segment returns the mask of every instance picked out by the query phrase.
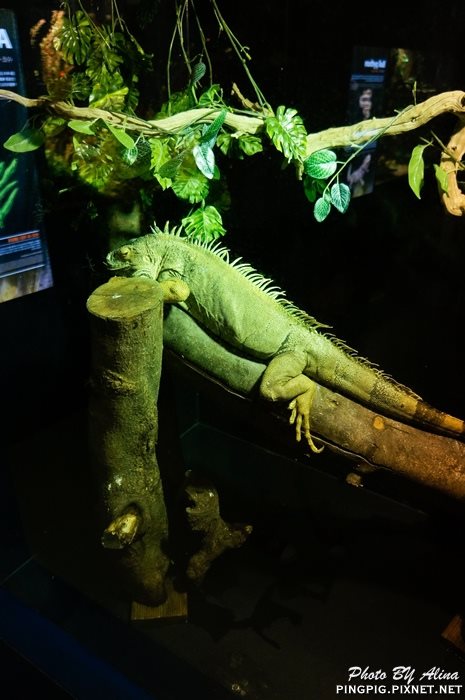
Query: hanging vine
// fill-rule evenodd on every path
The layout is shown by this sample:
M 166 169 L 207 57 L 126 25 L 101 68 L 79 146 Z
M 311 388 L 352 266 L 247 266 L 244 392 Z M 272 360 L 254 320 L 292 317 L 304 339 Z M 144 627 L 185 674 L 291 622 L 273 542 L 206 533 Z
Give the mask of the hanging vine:
M 209 242 L 225 233 L 221 212 L 228 205 L 227 186 L 218 166 L 218 155 L 239 159 L 257 154 L 268 148 L 275 148 L 288 164 L 293 164 L 318 222 L 323 221 L 333 208 L 343 214 L 350 204 L 351 190 L 340 178 L 342 171 L 361 150 L 378 138 L 416 128 L 443 111 L 465 111 L 463 93 L 450 93 L 410 107 L 387 119 L 371 119 L 358 124 L 309 135 L 296 109 L 280 106 L 274 111 L 251 74 L 249 48 L 241 44 L 222 15 L 216 0 L 209 0 L 213 15 L 245 73 L 256 101 L 245 98 L 234 82 L 233 92 L 240 105 L 234 107 L 225 100 L 221 86 L 214 82 L 214 67 L 207 40 L 194 0 L 176 1 L 174 27 L 169 44 L 166 74 L 167 100 L 153 120 L 138 115 L 140 77 L 152 68 L 153 57 L 145 52 L 129 30 L 118 10 L 116 0 L 112 0 L 110 18 L 101 24 L 87 11 L 80 0 L 75 12 L 66 1 L 63 10 L 53 12 L 47 32 L 38 40 L 46 25 L 43 21 L 31 30 L 31 38 L 40 47 L 42 80 L 47 91 L 46 97 L 31 100 L 7 91 L 0 91 L 0 97 L 41 108 L 42 120 L 28 120 L 21 132 L 11 135 L 3 146 L 16 154 L 44 146 L 48 162 L 55 174 L 65 175 L 108 197 L 119 196 L 129 184 L 136 184 L 148 204 L 164 190 L 171 190 L 188 208 L 182 217 L 185 235 Z M 432 141 L 414 148 L 409 170 L 409 183 L 416 195 L 420 196 L 424 150 Z M 177 45 L 185 67 L 186 83 L 180 90 L 173 91 L 174 52 Z M 349 145 L 356 150 L 344 161 L 339 161 L 334 148 Z M 436 171 L 442 191 L 447 195 L 448 181 L 439 165 Z M 191 57 L 191 33 L 195 31 L 201 51 Z

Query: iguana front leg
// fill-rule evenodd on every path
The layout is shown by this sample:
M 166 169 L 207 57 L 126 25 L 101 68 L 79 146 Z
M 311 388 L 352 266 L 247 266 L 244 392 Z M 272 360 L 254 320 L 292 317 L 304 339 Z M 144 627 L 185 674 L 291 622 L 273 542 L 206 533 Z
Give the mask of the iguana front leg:
M 303 433 L 311 450 L 317 453 L 321 452 L 323 448 L 316 448 L 312 438 L 310 428 L 310 414 L 316 387 L 315 383 L 303 373 L 307 363 L 306 353 L 290 351 L 278 355 L 271 360 L 263 375 L 260 388 L 260 392 L 265 399 L 273 401 L 290 400 L 288 407 L 291 411 L 289 422 L 295 425 L 297 442 L 300 442 Z
M 163 295 L 163 301 L 166 303 L 175 303 L 185 301 L 190 294 L 190 289 L 184 281 L 178 278 L 170 278 L 159 282 L 162 289 Z

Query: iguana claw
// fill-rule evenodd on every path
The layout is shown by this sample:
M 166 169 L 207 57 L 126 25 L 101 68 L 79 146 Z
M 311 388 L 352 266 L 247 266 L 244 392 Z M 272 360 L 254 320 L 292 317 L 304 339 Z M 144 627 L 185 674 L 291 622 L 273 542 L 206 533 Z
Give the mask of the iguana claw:
M 317 453 L 321 453 L 325 447 L 318 448 L 313 441 L 310 429 L 310 414 L 316 387 L 312 384 L 311 388 L 307 389 L 304 393 L 300 394 L 289 403 L 288 408 L 292 411 L 288 422 L 293 426 L 295 423 L 296 433 L 296 441 L 300 442 L 303 433 L 312 452 Z

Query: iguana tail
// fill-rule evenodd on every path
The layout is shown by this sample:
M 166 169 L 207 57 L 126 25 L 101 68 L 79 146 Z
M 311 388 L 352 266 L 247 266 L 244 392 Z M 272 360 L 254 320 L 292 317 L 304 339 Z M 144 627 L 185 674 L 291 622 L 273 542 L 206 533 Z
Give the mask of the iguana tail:
M 400 384 L 364 359 L 359 357 L 338 340 L 318 333 L 320 349 L 315 348 L 315 338 L 312 339 L 312 349 L 310 356 L 308 375 L 332 389 L 361 402 L 369 408 L 396 419 L 404 420 L 433 431 L 459 438 L 465 436 L 465 421 L 448 414 L 430 405 L 406 386 Z M 325 356 L 325 361 L 321 362 L 321 355 Z M 320 353 L 320 362 L 316 361 Z

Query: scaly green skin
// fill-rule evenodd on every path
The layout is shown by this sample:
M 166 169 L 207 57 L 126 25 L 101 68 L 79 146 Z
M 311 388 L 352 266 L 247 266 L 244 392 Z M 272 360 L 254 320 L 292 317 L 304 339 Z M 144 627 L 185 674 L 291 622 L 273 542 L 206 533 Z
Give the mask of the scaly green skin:
M 288 401 L 291 412 L 290 422 L 295 424 L 297 441 L 304 434 L 311 448 L 316 451 L 310 432 L 310 410 L 316 381 L 386 415 L 416 423 L 431 429 L 458 437 L 465 433 L 465 423 L 428 405 L 409 389 L 397 383 L 356 355 L 341 342 L 321 332 L 322 326 L 286 300 L 284 294 L 248 265 L 237 260 L 230 263 L 228 251 L 223 248 L 191 242 L 177 233 L 164 231 L 139 237 L 107 255 L 108 268 L 127 274 L 145 276 L 162 281 L 176 278 L 186 283 L 191 293 L 179 305 L 220 342 L 245 356 L 265 362 L 267 366 L 262 378 L 260 389 L 264 398 L 273 401 Z

